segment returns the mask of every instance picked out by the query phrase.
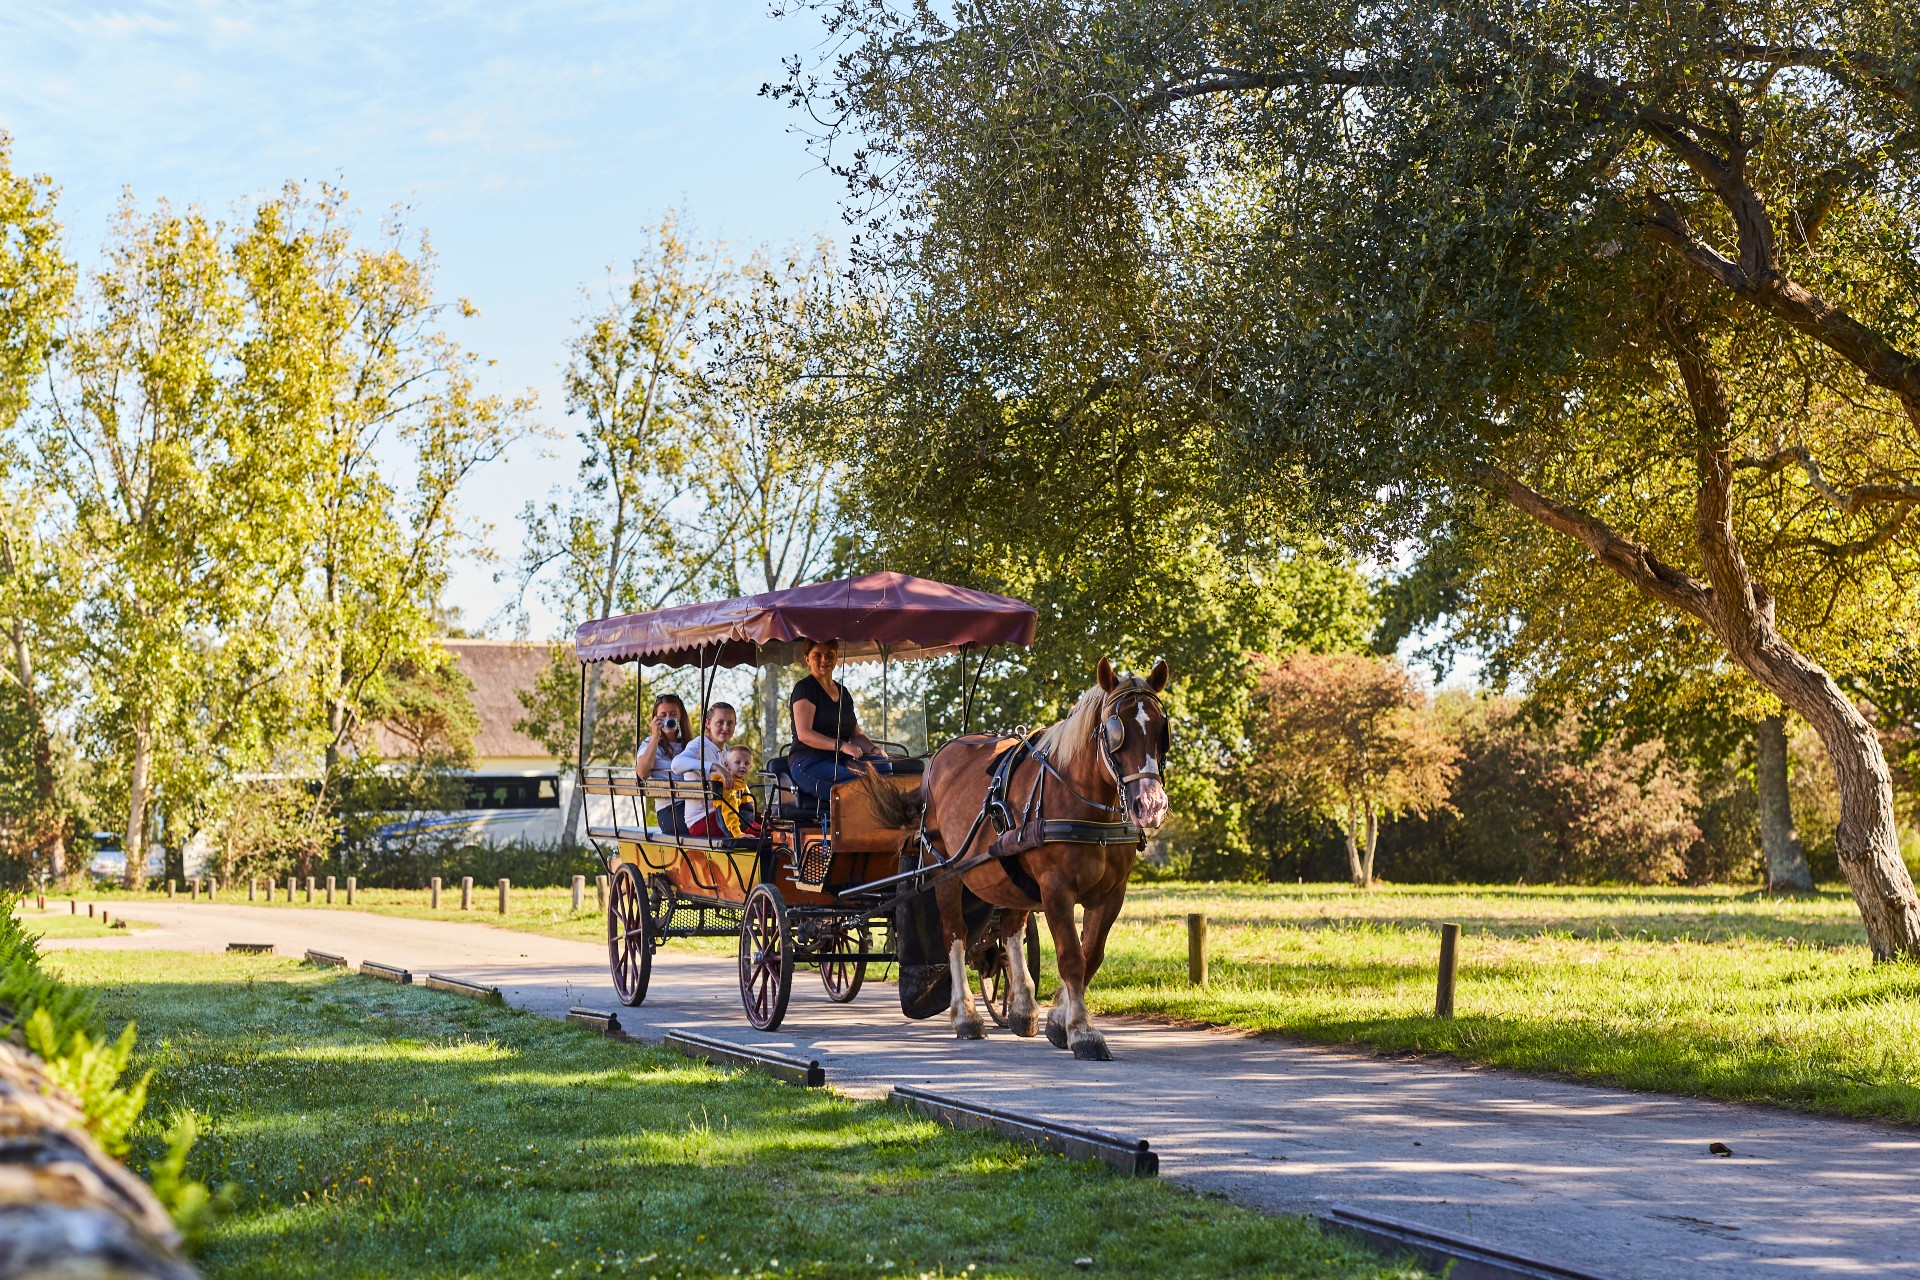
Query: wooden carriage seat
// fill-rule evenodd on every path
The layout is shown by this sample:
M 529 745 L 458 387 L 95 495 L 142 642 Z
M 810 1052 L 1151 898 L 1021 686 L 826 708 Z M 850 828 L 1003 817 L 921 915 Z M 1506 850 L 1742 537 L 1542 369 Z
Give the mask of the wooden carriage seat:
M 834 852 L 869 853 L 890 853 L 897 850 L 907 834 L 897 829 L 883 828 L 878 823 L 862 781 L 857 780 L 839 784 L 834 788 L 829 839 Z M 917 790 L 921 780 L 916 771 L 882 775 L 883 780 L 902 793 Z

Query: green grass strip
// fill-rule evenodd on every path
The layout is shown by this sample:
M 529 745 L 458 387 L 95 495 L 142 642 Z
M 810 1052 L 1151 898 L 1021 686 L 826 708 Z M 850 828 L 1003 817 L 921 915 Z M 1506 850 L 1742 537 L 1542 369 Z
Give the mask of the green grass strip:
M 608 1042 L 563 1023 L 273 958 L 125 952 L 61 952 L 56 961 L 70 979 L 93 989 L 109 1022 L 139 1018 L 143 1066 L 155 1067 L 153 1116 L 192 1107 L 204 1122 L 189 1172 L 237 1188 L 237 1209 L 212 1227 L 199 1262 L 209 1279 L 255 1277 L 874 1276 L 1414 1277 L 1419 1270 L 1389 1265 L 1299 1219 L 1266 1217 L 1154 1180 L 1135 1179 L 822 1090 L 802 1090 L 651 1049 Z

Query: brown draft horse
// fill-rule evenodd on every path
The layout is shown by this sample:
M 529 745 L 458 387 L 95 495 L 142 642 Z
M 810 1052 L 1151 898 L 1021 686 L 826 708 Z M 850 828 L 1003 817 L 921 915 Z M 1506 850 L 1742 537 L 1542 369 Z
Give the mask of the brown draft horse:
M 976 864 L 935 886 L 949 958 L 953 994 L 950 1015 L 957 1038 L 981 1039 L 986 1031 L 967 979 L 968 932 L 963 916 L 962 886 L 1004 913 L 984 945 L 1003 946 L 1009 993 L 1009 1023 L 1017 1035 L 1032 1036 L 1038 1031 L 1036 994 L 1024 954 L 1025 922 L 1034 909 L 1042 910 L 1054 941 L 1061 987 L 1045 1023 L 1049 1041 L 1083 1059 L 1108 1060 L 1111 1052 L 1087 1014 L 1083 994 L 1103 961 L 1106 938 L 1121 908 L 1141 837 L 1164 824 L 1169 806 L 1161 775 L 1169 742 L 1169 724 L 1158 698 L 1170 674 L 1162 659 L 1146 678 L 1117 672 L 1102 658 L 1096 682 L 1064 719 L 1031 737 L 1031 751 L 1009 772 L 1002 795 L 1016 826 L 1028 818 L 1078 825 L 1054 830 L 1092 838 L 1081 842 L 1055 838 L 1004 857 L 985 856 L 997 832 L 982 816 L 998 758 L 1021 744 L 1019 738 L 971 737 L 948 742 L 929 761 L 917 796 L 880 785 L 869 788 L 876 814 L 885 827 L 920 830 L 937 858 Z M 1140 829 L 1129 839 L 1116 834 L 1123 820 Z M 1084 908 L 1081 934 L 1075 938 L 1074 906 Z

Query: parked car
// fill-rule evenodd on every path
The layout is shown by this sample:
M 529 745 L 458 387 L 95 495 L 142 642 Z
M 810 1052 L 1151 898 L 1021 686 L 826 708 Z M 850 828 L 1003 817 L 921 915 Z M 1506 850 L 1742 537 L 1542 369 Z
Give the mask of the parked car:
M 115 883 L 124 882 L 126 870 L 126 857 L 117 834 L 109 832 L 95 832 L 93 838 L 95 851 L 88 864 L 88 871 L 96 879 Z M 157 846 L 149 846 L 147 862 L 147 876 L 152 877 L 164 876 L 166 868 L 165 850 Z

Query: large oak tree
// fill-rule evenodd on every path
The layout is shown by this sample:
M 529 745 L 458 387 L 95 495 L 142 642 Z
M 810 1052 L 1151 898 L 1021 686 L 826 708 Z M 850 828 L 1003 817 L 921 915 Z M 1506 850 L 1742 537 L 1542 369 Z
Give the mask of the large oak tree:
M 1920 17 L 1890 0 L 1758 0 L 1739 6 L 1569 0 L 1392 0 L 1361 7 L 1315 1 L 1017 0 L 947 9 L 877 0 L 826 0 L 840 46 L 819 66 L 796 63 L 783 91 L 809 108 L 824 149 L 846 175 L 865 254 L 925 302 L 931 340 L 990 330 L 1039 349 L 1077 344 L 1060 368 L 1089 384 L 1118 373 L 1209 426 L 1223 507 L 1259 511 L 1281 493 L 1344 529 L 1381 540 L 1427 533 L 1469 491 L 1512 508 L 1709 634 L 1752 679 L 1816 727 L 1842 792 L 1837 849 L 1876 958 L 1920 956 L 1920 902 L 1900 858 L 1887 765 L 1870 723 L 1796 639 L 1801 598 L 1755 571 L 1744 542 L 1754 526 L 1793 526 L 1836 593 L 1849 590 L 1848 563 L 1911 546 L 1910 513 L 1920 496 Z M 1680 530 L 1641 513 L 1679 495 L 1691 514 Z

